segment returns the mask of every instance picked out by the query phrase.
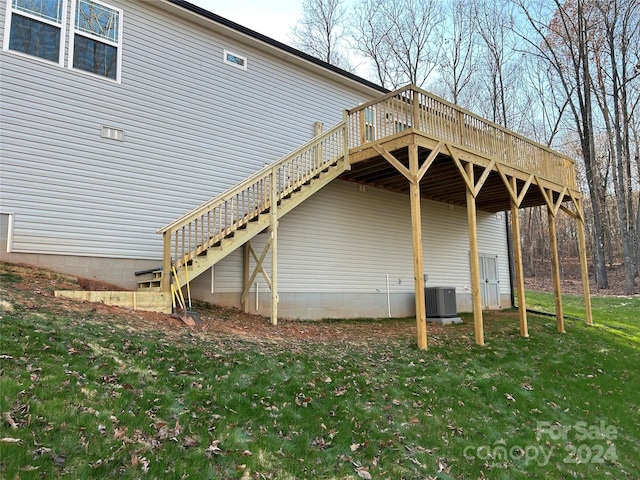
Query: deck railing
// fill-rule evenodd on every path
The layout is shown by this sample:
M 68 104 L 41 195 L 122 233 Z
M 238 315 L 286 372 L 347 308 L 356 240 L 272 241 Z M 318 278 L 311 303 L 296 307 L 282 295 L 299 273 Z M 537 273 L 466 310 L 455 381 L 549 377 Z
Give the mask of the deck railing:
M 414 86 L 410 85 L 348 111 L 350 136 L 348 141 L 351 149 L 384 139 L 410 128 L 468 151 L 500 162 L 556 183 L 576 189 L 575 168 L 573 160 L 554 151 L 543 145 L 528 139 Z
M 243 227 L 286 197 L 343 157 L 347 149 L 347 123 L 343 121 L 337 125 L 274 163 L 266 166 L 252 176 L 159 230 L 164 237 L 163 272 L 169 272 L 172 266 L 179 268 L 222 240 L 235 230 Z M 162 288 L 168 288 L 167 282 Z
M 164 238 L 163 271 L 168 273 L 173 265 L 178 269 L 276 205 L 283 199 L 342 158 L 348 165 L 348 151 L 413 129 L 468 151 L 500 162 L 559 184 L 576 188 L 574 162 L 567 157 L 415 87 L 410 85 L 346 112 L 343 121 L 328 131 L 315 137 L 306 144 L 214 198 L 159 230 Z M 169 290 L 168 275 L 163 275 L 163 290 Z

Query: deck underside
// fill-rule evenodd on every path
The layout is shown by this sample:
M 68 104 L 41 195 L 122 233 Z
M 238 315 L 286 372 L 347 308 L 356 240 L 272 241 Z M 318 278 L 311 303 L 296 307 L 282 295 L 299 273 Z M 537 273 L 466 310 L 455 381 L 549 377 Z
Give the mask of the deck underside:
M 525 192 L 519 208 L 547 205 L 542 188 L 548 189 L 551 193 L 553 203 L 557 202 L 561 194 L 566 193 L 565 202 L 580 198 L 579 192 L 566 186 L 533 175 L 529 172 L 515 167 L 494 162 L 492 158 L 464 150 L 452 145 L 442 144 L 438 154 L 420 181 L 420 194 L 423 198 L 466 207 L 466 183 L 452 155 L 451 150 L 461 162 L 469 162 L 473 164 L 475 179 L 480 178 L 487 166 L 491 168 L 476 198 L 476 209 L 493 213 L 511 210 L 511 195 L 500 171 L 508 178 L 514 178 L 518 192 Z M 420 166 L 427 159 L 429 155 L 440 143 L 439 139 L 429 137 L 426 133 L 409 130 L 377 142 L 364 145 L 351 150 L 349 156 L 351 169 L 340 176 L 341 179 L 409 195 L 410 181 L 386 158 L 380 152 L 380 148 L 390 154 L 407 169 L 409 168 L 409 146 L 417 143 Z

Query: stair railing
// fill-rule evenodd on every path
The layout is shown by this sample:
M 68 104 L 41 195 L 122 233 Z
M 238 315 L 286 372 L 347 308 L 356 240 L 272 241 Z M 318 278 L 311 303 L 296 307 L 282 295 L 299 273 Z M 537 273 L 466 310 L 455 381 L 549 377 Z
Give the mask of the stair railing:
M 348 123 L 344 119 L 339 124 L 312 139 L 304 145 L 273 163 L 266 166 L 255 174 L 167 225 L 158 231 L 164 238 L 163 261 L 162 291 L 169 291 L 171 266 L 178 269 L 220 242 L 234 232 L 278 204 L 283 199 L 341 159 L 348 164 Z M 272 198 L 272 187 L 275 183 L 276 198 Z

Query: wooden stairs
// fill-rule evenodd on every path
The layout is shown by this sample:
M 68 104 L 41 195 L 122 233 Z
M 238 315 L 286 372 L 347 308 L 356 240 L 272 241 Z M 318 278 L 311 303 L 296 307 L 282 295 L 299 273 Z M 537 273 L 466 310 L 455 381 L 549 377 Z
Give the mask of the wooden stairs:
M 176 267 L 177 279 L 173 279 L 176 285 L 182 287 L 203 273 L 250 240 L 270 227 L 272 221 L 271 206 L 264 206 L 264 208 L 239 226 L 231 229 L 224 237 L 189 260 Z M 301 185 L 295 190 L 279 200 L 276 206 L 276 214 L 277 220 L 295 208 L 336 178 L 346 170 L 346 166 L 341 157 Z M 158 269 L 151 273 L 152 277 L 138 282 L 138 291 L 162 291 L 162 282 L 164 275 L 164 270 Z

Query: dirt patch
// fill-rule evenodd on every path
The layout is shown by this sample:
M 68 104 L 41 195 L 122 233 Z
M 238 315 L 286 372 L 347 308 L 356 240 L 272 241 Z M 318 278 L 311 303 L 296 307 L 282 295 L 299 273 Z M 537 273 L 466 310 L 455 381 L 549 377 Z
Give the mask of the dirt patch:
M 201 319 L 195 327 L 188 327 L 177 317 L 158 313 L 137 311 L 96 303 L 92 303 L 54 297 L 54 290 L 77 290 L 87 286 L 96 286 L 108 289 L 106 284 L 97 285 L 78 278 L 24 265 L 0 264 L 1 281 L 0 290 L 3 299 L 27 309 L 45 309 L 58 314 L 72 313 L 76 316 L 91 318 L 97 316 L 112 318 L 119 323 L 125 323 L 128 329 L 139 331 L 150 329 L 162 330 L 168 337 L 184 334 L 185 328 L 197 336 L 229 336 L 255 342 L 310 342 L 325 343 L 346 342 L 363 344 L 389 338 L 415 340 L 416 320 L 396 319 L 337 321 L 302 321 L 282 319 L 274 327 L 268 318 L 244 313 L 239 309 L 219 307 L 197 301 L 193 307 Z M 429 324 L 428 331 L 429 336 L 444 332 L 447 327 Z M 461 330 L 472 330 L 470 326 L 464 325 Z
M 116 285 L 110 283 L 104 282 L 98 280 L 79 277 L 78 276 L 77 281 L 82 290 L 91 291 L 125 291 L 126 289 Z
M 357 344 L 375 343 L 388 339 L 415 341 L 416 329 L 415 319 L 394 319 L 335 321 L 301 321 L 281 319 L 275 327 L 268 318 L 244 313 L 240 309 L 218 307 L 213 305 L 198 302 L 193 306 L 201 321 L 194 327 L 188 327 L 178 318 L 170 315 L 130 310 L 97 303 L 90 303 L 54 297 L 54 290 L 77 290 L 83 287 L 98 287 L 104 289 L 111 289 L 109 285 L 86 282 L 82 279 L 24 265 L 0 264 L 0 298 L 24 309 L 47 310 L 62 315 L 66 313 L 81 318 L 106 317 L 129 329 L 143 332 L 149 329 L 162 330 L 167 337 L 184 334 L 185 329 L 198 336 L 231 336 L 237 339 L 255 342 L 305 342 L 326 343 L 347 342 Z M 456 334 L 473 340 L 473 321 L 467 320 L 465 324 L 453 327 L 428 323 L 429 345 L 437 345 L 445 340 L 445 334 L 455 328 Z M 533 290 L 552 291 L 551 281 L 540 277 L 527 280 L 527 287 Z M 563 292 L 581 294 L 582 290 L 580 278 L 568 278 L 563 278 Z M 485 327 L 488 332 L 492 329 L 491 320 L 514 314 L 511 312 L 488 312 L 485 316 Z M 606 293 L 614 294 L 617 290 L 613 288 Z

